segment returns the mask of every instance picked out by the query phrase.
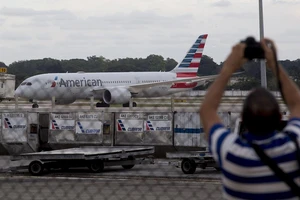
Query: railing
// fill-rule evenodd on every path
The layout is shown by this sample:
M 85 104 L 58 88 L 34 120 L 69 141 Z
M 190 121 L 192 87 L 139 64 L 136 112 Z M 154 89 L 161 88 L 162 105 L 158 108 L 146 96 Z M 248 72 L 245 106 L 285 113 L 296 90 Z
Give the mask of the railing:
M 181 97 L 198 96 L 205 96 L 205 95 L 207 91 L 203 90 L 192 90 L 194 91 L 183 92 L 172 95 L 172 96 L 176 97 L 180 96 Z M 242 97 L 247 96 L 250 91 L 233 90 L 229 90 L 231 91 L 225 91 L 223 96 L 234 97 Z M 277 97 L 281 97 L 281 96 L 280 92 L 274 91 L 272 91 L 273 95 Z

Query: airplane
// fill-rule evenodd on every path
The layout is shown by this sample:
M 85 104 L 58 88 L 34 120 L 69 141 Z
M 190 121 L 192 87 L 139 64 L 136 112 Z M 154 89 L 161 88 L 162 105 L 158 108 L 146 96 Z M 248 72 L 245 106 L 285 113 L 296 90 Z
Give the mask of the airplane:
M 201 34 L 196 40 L 188 51 L 184 58 L 175 68 L 168 72 L 103 72 L 99 73 L 95 72 L 91 73 L 80 72 L 74 73 L 51 73 L 36 75 L 25 79 L 18 87 L 15 91 L 15 96 L 29 99 L 30 102 L 33 102 L 32 108 L 38 108 L 37 102 L 41 100 L 52 100 L 53 96 L 55 100 L 55 104 L 60 105 L 70 104 L 80 99 L 89 99 L 93 97 L 101 102 L 96 103 L 96 107 L 108 107 L 112 104 L 123 104 L 123 107 L 129 107 L 129 103 L 132 97 L 156 97 L 167 96 L 179 92 L 187 91 L 216 78 L 218 75 L 202 76 L 197 76 L 197 72 L 199 67 L 208 34 Z M 132 102 L 133 107 L 137 106 L 136 102 Z

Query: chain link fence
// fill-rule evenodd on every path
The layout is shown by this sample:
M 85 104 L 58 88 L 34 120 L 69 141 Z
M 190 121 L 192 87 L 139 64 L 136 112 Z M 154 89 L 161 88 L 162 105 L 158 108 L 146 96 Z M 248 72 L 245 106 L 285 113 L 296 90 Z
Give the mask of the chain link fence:
M 43 83 L 33 79 L 26 80 L 17 88 L 18 96 L 16 101 L 2 102 L 1 108 L 0 150 L 1 154 L 0 199 L 105 199 L 109 200 L 120 199 L 145 199 L 149 200 L 170 199 L 222 199 L 221 175 L 215 162 L 207 151 L 207 143 L 203 137 L 203 130 L 198 113 L 199 107 L 204 97 L 204 91 L 194 91 L 178 93 L 171 96 L 150 98 L 129 98 L 130 102 L 119 103 L 128 98 L 125 87 L 119 90 L 115 86 L 114 98 L 117 103 L 105 104 L 99 96 L 103 95 L 104 91 L 99 89 L 91 90 L 91 87 L 70 87 L 67 91 L 55 86 L 55 76 L 54 80 L 46 79 Z M 224 96 L 219 112 L 224 124 L 232 131 L 234 130 L 245 94 L 241 91 L 237 92 L 227 91 Z M 93 98 L 84 100 L 74 100 L 74 94 L 79 96 L 88 92 L 93 92 Z M 49 99 L 29 103 L 27 99 L 38 95 Z

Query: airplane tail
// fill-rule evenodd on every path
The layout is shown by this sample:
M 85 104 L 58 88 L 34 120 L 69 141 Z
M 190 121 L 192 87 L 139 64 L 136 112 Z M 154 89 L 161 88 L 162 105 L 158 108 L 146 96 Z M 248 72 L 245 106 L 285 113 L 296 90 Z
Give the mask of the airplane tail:
M 208 34 L 202 34 L 204 35 L 200 35 L 192 46 L 187 53 L 184 59 L 172 70 L 170 71 L 176 73 L 178 78 L 183 77 L 193 77 L 197 76 L 197 72 L 200 65 L 200 63 L 206 40 Z

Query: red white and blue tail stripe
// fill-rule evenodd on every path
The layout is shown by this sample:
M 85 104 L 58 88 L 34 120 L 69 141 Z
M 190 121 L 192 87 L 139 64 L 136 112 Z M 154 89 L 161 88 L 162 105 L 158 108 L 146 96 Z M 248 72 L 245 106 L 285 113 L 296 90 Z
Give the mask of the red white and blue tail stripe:
M 197 72 L 200 65 L 200 63 L 202 56 L 205 44 L 208 34 L 202 34 L 204 35 L 200 35 L 192 46 L 187 53 L 185 57 L 180 64 L 177 65 L 172 71 L 172 72 L 176 73 L 178 78 L 183 77 L 193 77 L 197 76 Z

